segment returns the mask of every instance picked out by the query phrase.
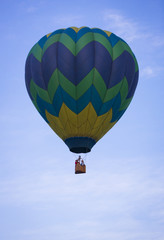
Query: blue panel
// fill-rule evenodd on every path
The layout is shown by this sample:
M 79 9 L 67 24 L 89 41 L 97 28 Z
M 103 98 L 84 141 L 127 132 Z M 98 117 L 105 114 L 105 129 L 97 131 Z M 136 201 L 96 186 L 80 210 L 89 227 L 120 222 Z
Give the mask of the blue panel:
M 121 96 L 119 92 L 118 95 L 116 97 L 114 102 L 112 106 L 112 110 L 113 114 L 111 122 L 113 122 L 117 120 L 119 116 L 119 111 L 121 104 Z
M 124 61 L 126 61 L 126 70 L 125 75 L 127 79 L 128 83 L 129 88 L 130 87 L 134 78 L 135 72 L 135 64 L 134 59 L 130 53 L 126 51 L 124 53 L 125 57 Z
M 99 112 L 103 103 L 102 102 L 102 101 L 95 87 L 92 85 L 92 90 L 91 95 L 92 93 L 91 98 L 91 102 L 97 114 L 97 116 Z
M 117 112 L 117 114 L 115 114 L 114 118 L 113 116 L 113 121 L 118 121 L 122 116 L 126 110 L 127 109 Z
M 91 87 L 85 92 L 86 93 L 82 95 L 77 101 L 77 108 L 76 112 L 77 114 L 81 112 L 89 103 L 91 99 L 92 87 Z
M 30 57 L 29 62 L 30 60 L 31 72 L 32 78 L 35 83 L 41 88 L 46 89 L 46 88 L 43 77 L 42 73 L 41 64 L 31 53 Z
M 45 34 L 45 36 L 41 38 L 38 42 L 39 46 L 43 49 L 43 47 L 44 45 L 47 40 L 47 36 Z
M 33 99 L 30 92 L 30 83 L 32 78 L 31 69 L 30 58 L 31 60 L 31 56 L 30 54 L 27 58 L 25 66 L 25 81 L 27 90 L 29 95 L 31 99 L 32 101 Z
M 59 116 L 59 114 L 61 107 L 63 103 L 63 99 L 62 88 L 61 89 L 60 85 L 56 91 L 53 101 L 52 105 L 53 103 L 52 107 L 55 111 L 53 112 L 55 113 L 54 116 Z
M 94 42 L 90 42 L 92 43 L 89 43 L 77 54 L 76 59 L 76 82 L 74 84 L 76 85 L 91 71 L 94 66 L 94 50 L 95 52 L 94 46 Z
M 114 99 L 107 101 L 109 102 L 106 102 L 102 105 L 100 110 L 98 114 L 98 116 L 100 116 L 106 113 L 111 109 L 114 102 L 116 98 L 117 97 L 113 98 Z
M 100 110 L 102 105 L 102 103 L 101 99 L 97 91 L 93 85 L 76 101 L 66 92 L 59 86 L 54 96 L 53 104 L 57 115 L 54 116 L 58 116 L 62 103 L 64 102 L 70 110 L 77 114 L 78 114 L 91 102 L 97 114 Z
M 37 104 L 42 114 L 45 115 L 45 110 L 46 110 L 51 114 L 55 116 L 58 116 L 59 114 L 60 109 L 62 104 L 63 103 L 61 94 L 60 89 L 59 87 L 56 92 L 55 96 L 53 100 L 53 104 L 48 103 L 41 98 L 37 95 L 37 100 L 36 98 Z M 46 118 L 45 116 L 44 119 Z
M 86 27 L 85 27 L 81 29 L 77 32 L 77 37 L 76 42 L 85 34 L 89 32 L 93 32 L 92 31 L 90 28 Z
M 122 53 L 118 58 L 113 61 L 112 70 L 109 83 L 108 86 L 108 88 L 111 88 L 117 84 L 122 81 L 125 75 L 126 69 L 125 53 Z
M 108 38 L 112 46 L 113 48 L 119 40 L 123 40 L 119 38 L 119 37 L 112 33 L 109 37 L 110 38 Z
M 93 28 L 95 29 L 91 29 L 93 33 L 98 33 L 104 36 L 109 40 L 108 38 L 109 38 L 107 34 L 102 30 L 98 28 Z
M 77 112 L 77 108 L 76 101 L 66 92 L 60 87 L 62 86 L 57 87 L 60 88 L 61 93 L 63 101 L 67 106 L 68 108 L 72 110 L 72 111 L 76 113 Z
M 53 32 L 49 35 L 47 39 L 56 34 L 60 34 L 63 33 L 64 29 L 60 29 L 58 30 L 57 30 Z
M 42 58 L 41 65 L 42 69 L 42 73 L 44 80 L 45 84 L 45 88 L 47 89 L 49 81 L 53 73 L 57 67 L 57 57 L 58 47 L 58 43 L 55 43 L 53 44 L 47 48 L 47 49 L 44 54 Z
M 58 44 L 57 59 L 57 66 L 61 73 L 69 80 L 73 83 L 75 82 L 75 57 L 63 44 L 59 42 Z
M 111 56 L 107 50 L 103 45 L 98 42 L 95 42 L 94 46 L 95 50 L 95 55 L 94 59 L 95 63 L 95 67 L 98 71 L 102 77 L 106 85 L 107 88 L 108 86 L 112 70 L 112 58 Z
M 129 91 L 127 97 L 127 98 L 131 98 L 134 94 L 138 81 L 139 73 L 139 71 L 136 72 L 134 77 L 130 88 L 129 87 Z
M 76 39 L 77 35 L 75 31 L 71 28 L 66 28 L 68 29 L 65 29 L 63 33 L 64 33 L 71 37 L 74 42 L 76 42 Z

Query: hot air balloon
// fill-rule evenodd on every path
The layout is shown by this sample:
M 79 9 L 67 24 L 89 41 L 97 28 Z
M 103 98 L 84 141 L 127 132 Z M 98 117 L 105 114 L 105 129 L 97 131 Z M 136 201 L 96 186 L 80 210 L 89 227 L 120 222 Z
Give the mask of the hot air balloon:
M 33 103 L 40 114 L 58 136 L 62 139 L 72 152 L 77 153 L 85 153 L 90 152 L 92 148 L 118 121 L 124 113 L 132 100 L 137 85 L 139 72 L 137 61 L 132 51 L 126 42 L 114 34 L 108 31 L 104 31 L 98 28 L 80 27 L 82 28 L 71 27 L 64 29 L 60 29 L 44 36 L 33 46 L 27 57 L 25 69 L 25 80 L 28 93 Z

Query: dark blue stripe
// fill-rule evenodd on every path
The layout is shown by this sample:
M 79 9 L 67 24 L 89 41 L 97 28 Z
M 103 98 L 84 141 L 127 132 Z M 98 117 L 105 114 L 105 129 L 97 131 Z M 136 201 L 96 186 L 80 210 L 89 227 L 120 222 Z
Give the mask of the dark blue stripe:
M 139 73 L 139 72 L 138 70 L 135 74 L 134 78 L 131 82 L 131 87 L 130 85 L 129 91 L 127 97 L 127 98 L 131 98 L 134 94 L 136 87 L 138 83 Z
M 28 56 L 26 60 L 25 69 L 25 82 L 28 93 L 31 99 L 32 101 L 33 99 L 33 98 L 30 92 L 30 83 L 32 78 L 31 67 L 30 60 L 31 56 Z
M 41 63 L 32 55 L 34 54 L 30 54 L 27 59 L 27 67 L 26 72 L 28 85 L 30 82 L 32 78 L 34 82 L 40 87 L 44 89 L 46 89 L 46 87 L 42 74 Z
M 76 85 L 79 84 L 80 81 L 91 71 L 94 66 L 95 60 L 94 58 L 95 54 L 95 45 L 93 41 L 89 43 L 77 54 L 76 59 L 76 65 L 75 69 L 76 75 L 75 82 L 72 82 Z
M 75 83 L 76 80 L 75 75 L 76 70 L 75 65 L 75 56 L 61 43 L 59 42 L 55 44 L 58 44 L 57 58 L 57 62 L 58 68 L 63 75 L 70 81 L 73 83 Z
M 97 69 L 104 81 L 106 85 L 107 88 L 110 80 L 110 77 L 112 72 L 113 64 L 111 56 L 107 50 L 103 45 L 98 42 L 94 42 L 94 50 L 95 48 L 94 55 L 96 55 L 92 57 L 94 57 L 95 64 L 94 65 L 96 69 Z
M 112 65 L 112 69 L 109 83 L 107 87 L 110 88 L 111 88 L 117 84 L 126 76 L 128 82 L 128 86 L 132 85 L 131 84 L 132 79 L 134 78 L 135 70 L 135 63 L 133 58 L 129 52 L 125 51 L 120 55 L 120 56 L 113 61 Z
M 44 80 L 45 84 L 45 88 L 43 89 L 47 89 L 49 81 L 53 73 L 57 67 L 58 46 L 59 44 L 58 42 L 56 43 L 51 45 L 44 54 L 42 58 L 41 64 L 42 70 L 41 74 L 43 75 Z M 35 69 L 35 66 L 34 67 Z
M 135 74 L 135 63 L 134 59 L 130 53 L 126 51 L 124 51 L 122 58 L 124 58 L 124 60 L 126 63 L 125 76 L 127 80 L 129 88 L 130 88 L 131 85 L 133 81 Z

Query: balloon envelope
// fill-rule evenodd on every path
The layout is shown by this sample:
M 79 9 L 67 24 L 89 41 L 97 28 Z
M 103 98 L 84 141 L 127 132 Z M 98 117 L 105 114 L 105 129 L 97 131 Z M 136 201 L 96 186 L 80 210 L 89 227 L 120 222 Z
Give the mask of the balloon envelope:
M 46 35 L 35 44 L 29 53 L 26 61 L 25 72 L 25 78 L 27 90 L 32 101 L 39 112 L 44 119 L 54 131 L 67 145 L 72 152 L 81 153 L 89 152 L 96 142 L 104 136 L 116 123 L 121 117 L 126 110 L 132 99 L 138 82 L 138 65 L 135 57 L 132 51 L 126 42 L 114 34 L 110 32 L 95 28 L 82 27 L 82 28 L 71 27 L 66 29 L 60 29 Z

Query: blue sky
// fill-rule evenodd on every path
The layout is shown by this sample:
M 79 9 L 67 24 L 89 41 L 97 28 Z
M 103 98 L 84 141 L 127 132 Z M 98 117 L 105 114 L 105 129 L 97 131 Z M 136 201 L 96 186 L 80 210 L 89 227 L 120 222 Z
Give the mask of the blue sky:
M 85 240 L 114 240 L 118 239 L 125 240 L 164 240 L 164 146 L 164 127 L 163 94 L 164 84 L 163 80 L 164 72 L 164 4 L 162 0 L 114 1 L 105 0 L 97 1 L 58 1 L 8 0 L 1 3 L 0 25 L 1 33 L 1 53 L 0 64 L 1 68 L 0 75 L 1 80 L 0 151 L 0 240 L 52 240 L 56 239 Z M 133 100 L 126 113 L 110 132 L 98 142 L 86 159 L 87 167 L 87 175 L 74 175 L 74 161 L 76 156 L 69 152 L 66 145 L 56 136 L 36 111 L 29 98 L 25 87 L 24 74 L 24 68 L 26 57 L 30 49 L 42 36 L 59 28 L 71 26 L 81 26 L 98 27 L 113 32 L 125 40 L 130 46 L 134 52 L 138 61 L 140 72 L 139 83 Z

